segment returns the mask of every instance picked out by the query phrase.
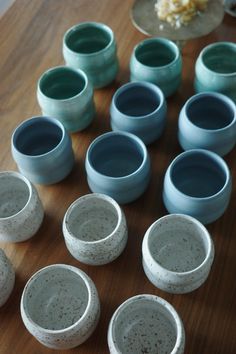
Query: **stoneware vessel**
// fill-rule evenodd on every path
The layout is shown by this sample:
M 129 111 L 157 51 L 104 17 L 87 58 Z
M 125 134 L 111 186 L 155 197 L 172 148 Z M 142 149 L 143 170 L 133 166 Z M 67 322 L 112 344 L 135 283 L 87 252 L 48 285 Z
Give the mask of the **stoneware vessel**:
M 87 151 L 85 164 L 88 184 L 91 190 L 96 193 L 106 194 L 115 199 L 118 203 L 125 204 L 133 201 L 142 195 L 147 188 L 150 178 L 150 159 L 146 147 L 139 137 L 126 132 L 108 132 L 96 138 L 90 145 Z
M 24 324 L 29 332 L 42 344 L 50 348 L 61 350 L 75 347 L 87 340 L 94 330 L 98 322 L 100 314 L 100 304 L 96 288 L 92 280 L 81 270 L 72 266 L 61 264 L 54 264 L 41 269 L 32 276 L 27 283 L 23 291 L 21 299 L 21 314 Z
M 236 102 L 236 43 L 232 42 L 217 42 L 207 46 L 202 50 L 197 59 L 195 67 L 195 80 L 194 84 L 196 92 L 210 91 L 214 91 L 222 93 L 228 96 Z
M 24 241 L 32 237 L 38 230 L 42 222 L 44 214 L 43 207 L 38 195 L 37 191 L 27 178 L 17 172 L 5 171 L 0 173 L 0 242 L 19 242 Z
M 94 87 L 95 88 L 100 88 L 106 86 L 114 80 L 118 71 L 118 65 L 116 41 L 112 30 L 104 24 L 95 22 L 82 22 L 82 23 L 75 25 L 66 32 L 63 39 L 63 55 L 67 65 L 75 69 L 82 69 L 87 75 L 89 80 Z
M 144 294 L 135 296 L 130 298 L 120 305 L 113 315 L 110 322 L 108 330 L 108 342 L 110 354 L 129 354 L 156 353 L 163 354 L 167 353 L 176 354 L 180 354 L 184 353 L 185 341 L 185 334 L 182 322 L 176 311 L 168 302 L 161 298 L 153 295 Z
M 146 82 L 131 82 L 133 83 L 128 83 L 120 87 L 115 93 L 113 97 L 110 109 L 111 121 L 111 126 L 113 131 L 126 131 L 134 134 L 141 138 L 145 144 L 150 144 L 160 137 L 166 124 L 167 105 L 162 91 L 154 84 Z
M 37 116 L 24 121 L 17 127 L 13 133 L 11 143 L 12 151 L 12 155 L 18 167 L 19 171 L 27 177 L 31 182 L 39 184 L 51 184 L 56 183 L 64 179 L 71 171 L 74 164 L 74 157 L 71 139 L 62 124 L 54 118 Z
M 106 264 L 114 260 L 121 254 L 125 247 L 127 242 L 127 228 L 125 216 L 117 202 L 108 196 L 102 194 L 92 193 L 81 197 L 71 204 L 64 217 L 63 224 L 63 232 L 66 245 L 70 253 L 78 260 L 84 263 L 92 265 L 101 265 Z
M 195 149 L 184 152 L 179 155 L 172 161 L 167 170 L 164 178 L 163 199 L 166 209 L 171 213 L 177 213 L 186 214 L 194 217 L 204 224 L 211 223 L 220 217 L 225 211 L 230 200 L 232 185 L 230 173 L 228 166 L 222 158 L 213 152 L 201 149 Z
M 43 73 L 38 82 L 37 91 L 37 99 L 42 111 L 42 114 L 46 116 L 50 116 L 59 120 L 69 132 L 73 132 L 80 131 L 88 127 L 93 120 L 95 115 L 95 107 L 93 97 L 93 88 L 85 73 L 81 70 L 77 70 L 64 66 L 58 66 L 50 69 Z
M 14 287 L 15 279 L 15 273 L 12 265 L 10 261 L 7 257 L 4 251 L 0 248 L 0 307 L 4 305 L 8 299 Z
M 182 68 L 182 60 L 180 51 L 177 45 L 173 42 L 164 38 L 149 38 L 151 39 L 146 39 L 140 43 L 134 48 L 130 61 L 130 81 L 147 81 L 156 84 L 163 92 L 166 98 L 167 97 L 175 93 L 179 87 L 181 82 Z
M 223 156 L 230 152 L 234 146 L 236 141 L 236 107 L 233 101 L 225 95 L 213 92 L 202 92 L 204 93 L 197 94 L 189 98 L 181 110 L 178 123 L 178 137 L 181 147 L 185 150 L 200 148 L 213 151 L 222 156 Z
M 146 232 L 143 240 L 142 249 L 143 268 L 146 275 L 151 282 L 157 287 L 167 292 L 181 294 L 193 291 L 202 285 L 208 277 L 214 257 L 214 246 L 210 236 L 206 228 L 196 219 L 186 215 L 180 214 L 170 214 L 159 219 L 151 225 Z

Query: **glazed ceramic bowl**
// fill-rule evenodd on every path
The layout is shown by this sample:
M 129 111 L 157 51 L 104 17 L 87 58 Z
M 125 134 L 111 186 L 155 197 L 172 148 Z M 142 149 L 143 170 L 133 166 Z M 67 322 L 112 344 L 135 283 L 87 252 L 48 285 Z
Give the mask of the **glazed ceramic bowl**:
M 63 224 L 63 232 L 66 245 L 70 253 L 78 260 L 84 263 L 92 265 L 100 265 L 108 263 L 114 260 L 121 254 L 127 243 L 127 228 L 125 216 L 118 204 L 113 199 L 106 195 L 93 193 L 83 196 L 70 205 L 64 217 Z
M 214 257 L 214 245 L 208 232 L 204 226 L 197 220 L 189 216 L 181 214 L 171 214 L 161 218 L 152 224 L 146 232 L 143 240 L 142 249 L 143 265 L 144 271 L 149 280 L 157 287 L 167 292 L 181 294 L 193 291 L 202 285 L 207 278 L 211 268 Z
M 222 158 L 216 154 L 210 151 L 201 149 L 195 149 L 184 152 L 179 155 L 172 161 L 167 170 L 164 178 L 163 199 L 166 209 L 171 213 L 177 213 L 186 214 L 194 217 L 204 224 L 210 223 L 218 219 L 225 211 L 228 205 L 231 195 L 232 185 L 230 173 L 228 166 Z
M 12 155 L 17 165 L 20 172 L 28 178 L 31 182 L 39 184 L 52 184 L 62 181 L 71 171 L 74 164 L 74 157 L 71 139 L 62 124 L 54 118 L 37 116 L 24 121 L 17 127 L 13 133 L 11 143 L 12 151 Z
M 183 149 L 186 150 L 197 148 L 207 149 L 213 151 L 222 156 L 225 155 L 233 149 L 236 141 L 236 107 L 233 101 L 225 95 L 213 92 L 202 92 L 204 93 L 197 94 L 193 96 L 186 102 L 181 111 L 179 116 L 178 127 L 179 128 L 178 135 L 179 142 Z
M 24 241 L 32 237 L 38 230 L 42 222 L 44 214 L 43 207 L 38 195 L 37 191 L 27 178 L 17 172 L 10 171 L 0 172 L 0 242 L 19 242 Z
M 168 302 L 161 298 L 153 295 L 138 295 L 130 298 L 120 305 L 113 315 L 110 322 L 108 332 L 108 341 L 109 349 L 111 354 L 129 354 L 156 353 L 163 354 L 167 353 L 176 354 L 180 354 L 184 353 L 185 339 L 185 334 L 182 322 L 179 316 L 173 307 Z
M 147 81 L 155 84 L 163 91 L 165 98 L 175 93 L 179 87 L 181 82 L 182 68 L 182 60 L 180 51 L 177 45 L 173 42 L 165 38 L 149 38 L 139 43 L 134 49 L 130 61 L 130 81 Z
M 98 322 L 100 313 L 100 305 L 96 288 L 91 279 L 82 271 L 72 266 L 60 264 L 54 264 L 41 269 L 32 276 L 27 283 L 23 291 L 21 299 L 21 314 L 24 324 L 30 333 L 41 343 L 49 348 L 58 349 L 67 349 L 75 347 L 84 342 L 93 332 Z
M 146 82 L 134 82 L 132 83 L 128 83 L 120 87 L 115 93 L 113 97 L 110 109 L 111 121 L 111 126 L 113 131 L 124 131 L 132 133 L 138 136 L 146 144 L 152 143 L 160 137 L 164 129 L 166 122 L 167 105 L 163 93 L 156 85 Z
M 92 22 L 82 22 L 82 23 L 75 25 L 66 32 L 63 39 L 63 55 L 67 65 L 75 69 L 82 69 L 87 75 L 89 80 L 94 87 L 95 88 L 100 88 L 106 86 L 114 80 L 117 74 L 118 70 L 117 47 L 115 38 L 113 32 L 109 27 L 102 23 Z
M 96 138 L 90 145 L 87 151 L 85 164 L 87 175 L 87 180 L 91 191 L 98 193 L 106 194 L 113 198 L 119 203 L 123 204 L 131 202 L 135 200 L 144 193 L 148 185 L 150 177 L 150 159 L 146 148 L 143 142 L 135 135 L 125 132 L 108 132 Z
M 0 248 L 0 307 L 4 305 L 8 299 L 13 289 L 15 281 L 15 273 L 12 265 L 10 261 L 7 257 L 4 251 Z

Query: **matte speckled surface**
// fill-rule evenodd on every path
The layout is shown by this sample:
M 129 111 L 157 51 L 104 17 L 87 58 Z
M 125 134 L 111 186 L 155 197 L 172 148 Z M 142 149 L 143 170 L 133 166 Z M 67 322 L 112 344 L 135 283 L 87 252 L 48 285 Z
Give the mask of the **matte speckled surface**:
M 10 261 L 7 257 L 4 251 L 0 248 L 0 307 L 4 305 L 8 299 L 11 294 L 12 291 L 15 283 L 15 272 L 12 265 Z

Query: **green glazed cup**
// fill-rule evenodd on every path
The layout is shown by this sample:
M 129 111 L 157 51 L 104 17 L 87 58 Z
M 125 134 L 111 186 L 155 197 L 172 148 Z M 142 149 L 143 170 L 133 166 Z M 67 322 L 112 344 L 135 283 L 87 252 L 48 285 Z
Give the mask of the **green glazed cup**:
M 85 73 L 81 70 L 77 70 L 63 66 L 59 66 L 50 69 L 43 74 L 38 81 L 37 92 L 37 98 L 43 115 L 50 116 L 59 120 L 69 132 L 74 132 L 84 130 L 92 121 L 95 114 L 95 107 L 93 97 L 93 89 Z
M 147 81 L 156 84 L 163 92 L 165 97 L 172 96 L 179 87 L 181 82 L 182 66 L 182 59 L 180 51 L 177 45 L 173 42 L 164 38 L 151 38 L 140 42 L 134 49 L 130 61 L 130 81 Z
M 113 32 L 109 27 L 104 24 L 95 22 L 84 22 L 71 27 L 65 34 L 63 40 L 63 55 L 67 65 L 75 69 L 82 69 L 87 75 L 89 80 L 94 88 L 100 88 L 109 85 L 115 78 L 118 71 L 117 47 Z
M 226 95 L 232 99 L 236 102 L 236 43 L 230 42 L 216 42 L 205 47 L 201 52 L 197 59 L 195 66 L 195 77 L 194 86 L 197 93 L 205 91 L 213 91 L 222 93 Z

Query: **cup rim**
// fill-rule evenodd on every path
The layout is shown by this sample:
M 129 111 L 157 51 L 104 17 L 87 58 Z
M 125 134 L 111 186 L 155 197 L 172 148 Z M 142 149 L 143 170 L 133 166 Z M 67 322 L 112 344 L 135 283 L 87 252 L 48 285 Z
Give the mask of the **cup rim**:
M 109 49 L 114 41 L 114 34 L 111 28 L 105 24 L 100 22 L 92 21 L 86 21 L 77 24 L 69 28 L 65 33 L 63 37 L 63 47 L 69 52 L 75 56 L 88 57 L 92 57 L 101 54 Z M 92 53 L 83 53 L 77 52 L 68 47 L 67 42 L 68 36 L 73 32 L 79 29 L 85 28 L 87 27 L 91 27 L 98 28 L 104 30 L 109 34 L 110 38 L 110 40 L 108 44 L 102 49 Z

